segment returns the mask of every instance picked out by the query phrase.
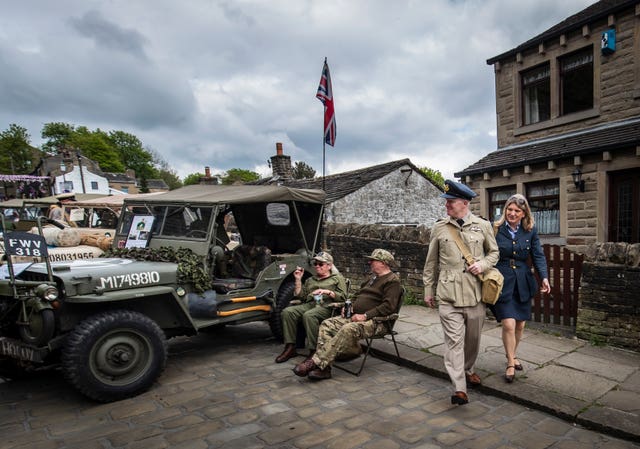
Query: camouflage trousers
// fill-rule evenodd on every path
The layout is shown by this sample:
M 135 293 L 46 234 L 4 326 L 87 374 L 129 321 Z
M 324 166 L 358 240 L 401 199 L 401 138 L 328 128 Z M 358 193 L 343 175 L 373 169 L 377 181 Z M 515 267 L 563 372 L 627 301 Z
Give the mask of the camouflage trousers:
M 347 319 L 340 317 L 335 317 L 324 320 L 320 326 L 318 334 L 317 350 L 313 358 L 314 362 L 319 368 L 324 369 L 333 362 L 338 354 L 359 353 L 359 342 L 361 339 L 385 332 L 385 325 L 369 320 L 362 322 L 353 322 Z

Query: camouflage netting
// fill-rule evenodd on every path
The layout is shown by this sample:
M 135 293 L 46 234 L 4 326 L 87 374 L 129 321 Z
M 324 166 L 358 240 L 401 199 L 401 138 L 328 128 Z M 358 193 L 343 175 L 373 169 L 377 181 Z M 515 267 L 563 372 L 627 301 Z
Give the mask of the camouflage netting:
M 182 284 L 187 283 L 192 285 L 195 291 L 201 293 L 212 288 L 210 276 L 204 268 L 204 262 L 203 257 L 196 255 L 192 250 L 185 248 L 180 248 L 176 249 L 168 247 L 162 247 L 157 249 L 151 248 L 136 248 L 110 249 L 104 253 L 101 257 L 115 257 L 139 260 L 161 262 L 169 262 L 178 264 L 178 282 Z

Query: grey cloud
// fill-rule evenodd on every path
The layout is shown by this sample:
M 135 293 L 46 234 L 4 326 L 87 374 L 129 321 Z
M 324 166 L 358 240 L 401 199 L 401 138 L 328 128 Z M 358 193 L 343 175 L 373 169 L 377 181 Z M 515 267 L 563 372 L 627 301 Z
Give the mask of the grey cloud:
M 108 20 L 98 11 L 93 10 L 85 13 L 79 18 L 73 17 L 68 20 L 75 30 L 83 36 L 93 40 L 97 46 L 128 53 L 142 59 L 147 59 L 144 47 L 148 42 L 146 38 L 137 31 L 133 29 L 125 29 Z

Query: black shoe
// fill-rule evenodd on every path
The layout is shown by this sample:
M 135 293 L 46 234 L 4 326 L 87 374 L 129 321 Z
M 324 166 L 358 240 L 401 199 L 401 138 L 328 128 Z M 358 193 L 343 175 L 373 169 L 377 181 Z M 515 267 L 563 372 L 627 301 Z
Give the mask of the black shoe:
M 515 377 L 515 371 L 515 367 L 513 366 L 507 366 L 506 372 L 507 371 L 511 368 L 513 368 L 514 370 L 514 374 L 512 374 L 510 375 L 505 372 L 505 381 L 508 383 L 512 383 Z
M 456 391 L 451 397 L 451 404 L 458 405 L 463 405 L 468 403 L 469 402 L 467 394 L 461 391 Z

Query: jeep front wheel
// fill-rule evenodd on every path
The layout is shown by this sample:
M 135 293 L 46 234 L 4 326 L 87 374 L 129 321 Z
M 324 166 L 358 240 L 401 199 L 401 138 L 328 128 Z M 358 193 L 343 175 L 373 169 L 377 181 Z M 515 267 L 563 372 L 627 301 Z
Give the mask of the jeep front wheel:
M 276 297 L 276 302 L 274 310 L 273 310 L 269 319 L 269 325 L 273 335 L 277 340 L 282 341 L 283 339 L 282 310 L 288 306 L 294 295 L 295 285 L 294 281 L 289 280 L 282 283 Z
M 85 319 L 69 334 L 62 355 L 62 366 L 65 377 L 69 383 L 86 396 L 100 402 L 108 402 L 134 396 L 150 388 L 164 370 L 167 356 L 167 345 L 164 333 L 154 321 L 140 313 L 123 310 L 102 313 Z

